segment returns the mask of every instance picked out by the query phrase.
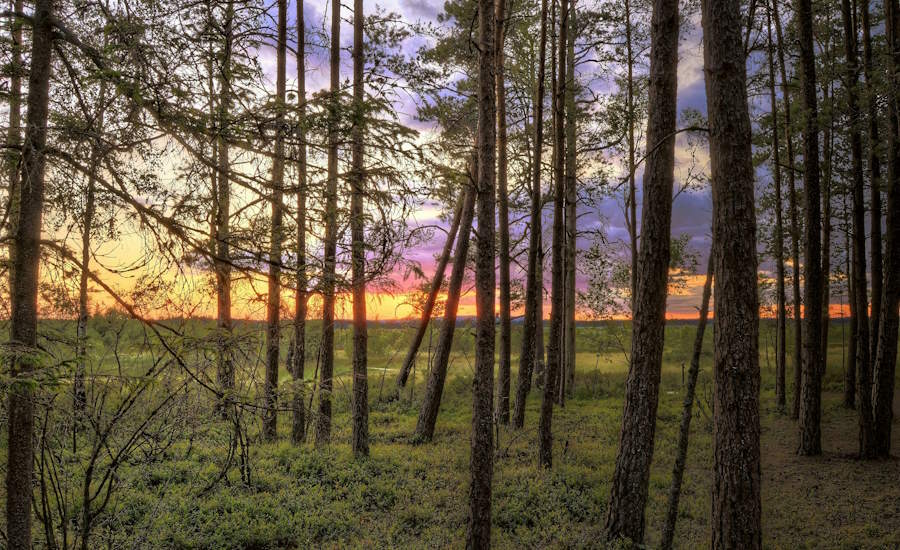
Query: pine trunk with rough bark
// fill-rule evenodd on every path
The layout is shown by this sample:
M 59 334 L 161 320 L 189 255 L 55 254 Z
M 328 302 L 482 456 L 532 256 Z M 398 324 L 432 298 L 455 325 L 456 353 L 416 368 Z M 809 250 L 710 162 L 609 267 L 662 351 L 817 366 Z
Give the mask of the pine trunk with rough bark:
M 822 352 L 823 278 L 821 256 L 821 189 L 820 182 L 818 104 L 816 89 L 816 72 L 813 39 L 813 17 L 811 0 L 796 0 L 795 16 L 799 37 L 800 83 L 804 117 L 803 134 L 804 147 L 803 164 L 804 199 L 806 215 L 805 234 L 805 277 L 804 281 L 805 327 L 804 354 L 801 373 L 802 377 L 800 391 L 800 441 L 798 453 L 804 456 L 821 455 L 821 397 L 824 366 Z
M 563 270 L 565 229 L 563 216 L 565 196 L 564 165 L 565 159 L 565 128 L 564 121 L 565 91 L 567 87 L 566 74 L 566 62 L 567 50 L 565 42 L 568 31 L 568 0 L 561 0 L 559 23 L 559 45 L 554 49 L 558 52 L 556 88 L 553 95 L 555 153 L 553 157 L 554 167 L 554 211 L 552 241 L 550 331 L 549 335 L 547 365 L 545 376 L 538 433 L 539 445 L 539 464 L 546 469 L 552 467 L 552 412 L 559 393 L 557 377 L 559 376 L 562 363 L 562 337 L 564 313 L 563 309 L 564 289 Z
M 858 374 L 857 383 L 859 399 L 859 453 L 862 458 L 871 458 L 875 455 L 874 438 L 874 420 L 872 408 L 872 366 L 869 353 L 869 325 L 866 271 L 866 241 L 864 184 L 861 118 L 858 97 L 858 81 L 859 67 L 857 53 L 856 34 L 850 0 L 841 0 L 841 10 L 844 34 L 845 64 L 845 82 L 849 115 L 849 135 L 851 158 L 852 212 L 852 231 L 853 277 L 856 331 L 859 344 L 856 351 Z
M 541 180 L 543 137 L 543 106 L 545 91 L 545 80 L 548 0 L 541 0 L 541 14 L 537 87 L 534 103 L 534 137 L 530 195 L 531 200 L 528 257 L 525 290 L 525 306 L 520 364 L 512 422 L 514 428 L 521 429 L 524 425 L 525 407 L 536 365 L 543 352 L 538 350 L 538 342 L 541 337 L 542 325 L 540 302 L 542 297 L 541 240 L 542 223 L 541 214 L 542 209 Z
M 874 373 L 874 403 L 876 450 L 878 456 L 886 459 L 890 454 L 898 341 L 898 308 L 900 304 L 900 116 L 898 112 L 900 100 L 900 75 L 900 6 L 896 0 L 885 0 L 887 38 L 892 53 L 889 57 L 890 91 L 888 114 L 889 125 L 888 138 L 887 210 L 886 219 L 885 277 L 882 297 L 879 341 Z
M 708 316 L 712 285 L 714 265 L 714 257 L 711 248 L 705 282 L 703 288 L 697 328 L 682 408 L 682 414 L 676 458 L 673 468 L 672 480 L 669 493 L 666 517 L 661 539 L 660 548 L 670 550 L 673 544 L 676 523 L 682 483 L 686 463 L 693 407 L 705 332 Z
M 877 93 L 875 89 L 870 17 L 868 0 L 859 0 L 859 7 L 861 14 L 863 45 L 863 68 L 866 85 L 864 93 L 864 101 L 867 107 L 868 153 L 868 165 L 870 176 L 871 196 L 870 205 L 871 213 L 870 220 L 871 242 L 871 330 L 870 357 L 873 362 L 876 358 L 879 336 L 883 278 L 882 229 L 881 168 L 879 125 L 877 106 Z
M 787 157 L 787 167 L 791 238 L 793 313 L 794 326 L 793 335 L 794 342 L 793 357 L 793 397 L 790 418 L 799 419 L 801 378 L 803 357 L 803 338 L 801 276 L 799 206 L 797 196 L 795 176 L 796 171 L 790 105 L 791 87 L 786 68 L 786 46 L 783 34 L 780 15 L 778 9 L 778 0 L 772 0 L 772 8 L 778 46 L 778 63 L 781 80 L 782 95 L 785 106 L 784 111 L 785 121 L 784 125 Z
M 298 89 L 297 123 L 298 155 L 297 208 L 297 238 L 296 249 L 297 261 L 296 272 L 295 311 L 293 341 L 293 364 L 291 368 L 292 379 L 294 384 L 292 396 L 292 443 L 298 444 L 306 441 L 306 426 L 304 382 L 306 355 L 306 322 L 308 303 L 308 287 L 306 237 L 307 209 L 307 177 L 306 110 L 306 74 L 304 0 L 297 0 L 297 48 L 296 52 Z
M 609 538 L 625 537 L 639 544 L 643 542 L 650 470 L 653 452 L 664 336 L 670 254 L 672 198 L 674 179 L 674 170 L 679 22 L 678 2 L 674 0 L 654 0 L 651 28 L 650 79 L 647 137 L 648 149 L 643 180 L 643 199 L 637 285 L 633 300 L 633 328 L 631 362 L 626 382 L 623 419 L 606 523 Z
M 784 245 L 783 205 L 778 106 L 776 92 L 776 84 L 774 50 L 772 31 L 771 11 L 767 9 L 767 56 L 769 76 L 770 105 L 772 116 L 772 164 L 775 205 L 774 251 L 776 267 L 776 325 L 776 380 L 775 384 L 776 406 L 780 412 L 786 411 L 786 303 Z
M 495 76 L 496 80 L 497 128 L 497 196 L 499 235 L 499 292 L 500 326 L 497 417 L 500 424 L 505 425 L 509 424 L 510 410 L 511 364 L 511 300 L 510 277 L 510 243 L 508 189 L 507 121 L 505 82 L 505 61 L 504 48 L 506 29 L 506 0 L 495 0 L 495 37 L 496 57 Z
M 761 497 L 759 396 L 760 382 L 758 339 L 759 308 L 757 290 L 756 220 L 750 119 L 748 109 L 745 55 L 741 37 L 742 19 L 739 0 L 705 1 L 701 3 L 710 151 L 713 210 L 713 250 L 715 279 L 713 445 L 714 458 L 710 547 L 714 549 L 761 549 Z
M 444 385 L 445 383 L 456 325 L 458 307 L 466 266 L 475 205 L 474 179 L 476 161 L 469 168 L 472 177 L 461 197 L 462 214 L 456 246 L 444 314 L 433 364 L 428 380 L 413 439 L 422 442 L 431 441 L 433 437 Z
M 422 315 L 397 379 L 396 386 L 397 395 L 406 384 L 425 334 L 430 323 L 435 304 L 442 285 L 447 265 L 453 250 L 453 244 L 459 229 L 465 196 L 464 192 L 459 197 L 445 243 L 438 261 L 429 289 L 429 293 L 422 311 Z
M 273 441 L 277 436 L 278 380 L 280 345 L 281 260 L 284 236 L 283 227 L 283 198 L 285 153 L 284 148 L 285 135 L 286 57 L 287 0 L 277 0 L 277 45 L 276 62 L 275 139 L 272 172 L 272 209 L 268 274 L 267 321 L 266 343 L 265 404 L 263 424 L 263 434 L 266 440 Z
M 576 326 L 575 328 L 576 262 L 577 230 L 576 226 L 577 208 L 577 162 L 575 83 L 574 43 L 576 38 L 576 13 L 575 0 L 571 0 L 567 45 L 567 73 L 568 81 L 565 93 L 566 130 L 565 179 L 566 209 L 565 214 L 566 230 L 565 281 L 565 312 L 564 351 L 565 379 L 561 385 L 565 390 L 565 395 L 560 395 L 561 403 L 566 395 L 572 396 L 574 392 Z
M 366 175 L 364 165 L 364 86 L 363 75 L 364 65 L 363 0 L 354 0 L 353 83 L 353 107 L 355 112 L 352 131 L 352 161 L 350 219 L 351 233 L 353 325 L 353 350 L 352 365 L 353 375 L 351 409 L 352 425 L 352 448 L 355 457 L 369 456 L 368 412 L 367 345 L 368 338 L 366 312 L 365 235 L 364 200 Z
M 325 189 L 325 233 L 323 245 L 324 252 L 322 281 L 323 311 L 321 346 L 321 366 L 320 373 L 318 411 L 315 442 L 316 446 L 322 446 L 330 443 L 332 422 L 332 400 L 334 357 L 336 271 L 338 150 L 340 138 L 339 131 L 340 57 L 340 16 L 341 4 L 340 0 L 332 0 L 331 42 L 330 47 L 330 87 L 328 109 L 328 126 L 327 177 Z
M 491 503 L 493 468 L 493 403 L 495 336 L 495 205 L 496 201 L 495 182 L 496 139 L 495 14 L 494 0 L 478 0 L 478 39 L 479 49 L 477 95 L 478 117 L 476 147 L 478 160 L 475 183 L 477 216 L 475 274 L 476 323 L 471 446 L 470 464 L 469 511 L 466 545 L 468 549 L 489 549 L 491 545 Z
M 21 183 L 18 199 L 18 220 L 11 220 L 13 230 L 10 278 L 11 315 L 10 320 L 11 381 L 8 390 L 6 494 L 6 542 L 10 548 L 30 549 L 32 542 L 31 523 L 33 459 L 34 393 L 31 382 L 32 372 L 40 356 L 37 340 L 38 297 L 41 227 L 43 213 L 49 95 L 52 62 L 53 32 L 52 22 L 54 6 L 53 0 L 36 0 L 32 17 L 32 45 L 28 83 L 27 109 L 21 160 Z
M 228 129 L 231 104 L 231 61 L 233 45 L 234 2 L 228 2 L 223 24 L 224 38 L 219 76 L 219 87 L 217 116 L 218 124 L 218 134 L 216 142 L 217 158 L 214 233 L 215 240 L 214 255 L 214 265 L 216 281 L 217 325 L 217 383 L 224 396 L 219 403 L 220 413 L 224 416 L 231 399 L 229 395 L 234 389 L 234 370 L 231 349 L 232 322 L 230 238 L 230 156 L 228 142 Z

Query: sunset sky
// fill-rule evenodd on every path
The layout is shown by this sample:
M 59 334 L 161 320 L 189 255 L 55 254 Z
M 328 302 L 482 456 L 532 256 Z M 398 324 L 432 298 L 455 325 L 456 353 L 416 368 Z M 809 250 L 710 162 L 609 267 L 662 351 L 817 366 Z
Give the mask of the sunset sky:
M 697 275 L 690 277 L 686 290 L 668 298 L 668 318 L 694 318 L 699 304 L 710 240 L 711 200 L 709 189 L 680 193 L 674 202 L 672 217 L 672 236 L 690 235 L 689 245 L 699 256 Z M 185 309 L 192 315 L 213 316 L 216 308 L 208 286 L 210 274 L 201 268 L 186 267 L 184 272 L 168 274 L 174 284 L 166 295 L 167 306 L 143 304 L 145 313 L 164 317 Z M 678 79 L 678 110 L 693 109 L 702 113 L 706 111 L 698 21 L 695 16 L 693 24 L 683 27 Z M 108 273 L 104 275 L 123 293 L 130 293 L 144 284 L 137 271 L 125 269 L 143 258 L 140 232 L 134 231 L 123 235 L 119 241 L 99 245 L 95 253 Z M 609 242 L 626 243 L 628 236 L 620 199 L 606 199 L 597 206 L 579 208 L 578 231 L 601 229 Z M 402 319 L 417 315 L 408 304 L 404 290 L 419 285 L 422 281 L 397 273 L 392 276 L 400 290 L 392 293 L 370 291 L 368 311 L 370 319 Z M 266 292 L 262 280 L 252 283 L 246 281 L 235 285 L 235 317 L 260 318 L 264 316 L 264 302 L 258 297 Z M 408 21 L 427 20 L 435 22 L 443 4 L 442 0 L 390 0 L 378 4 L 389 11 L 395 11 Z M 689 166 L 706 171 L 709 162 L 704 148 L 689 150 L 685 135 L 679 135 L 676 145 L 676 188 L 685 177 Z M 307 90 L 309 94 L 328 86 L 327 50 L 312 47 L 308 52 Z M 430 242 L 403 252 L 405 259 L 419 262 L 428 278 L 434 273 L 434 258 L 444 244 L 444 233 L 437 232 Z M 435 131 L 435 126 L 415 120 L 415 104 L 410 98 L 396 107 L 403 122 L 417 129 L 425 136 Z M 439 223 L 440 205 L 424 204 L 408 221 L 412 227 Z M 327 2 L 306 2 L 307 28 L 320 27 L 331 15 L 323 12 Z M 273 47 L 264 46 L 258 52 L 258 58 L 269 80 L 269 86 L 274 87 L 275 56 Z M 469 285 L 460 305 L 460 316 L 475 315 L 474 294 Z M 296 61 L 292 55 L 287 56 L 288 89 L 295 89 Z M 111 299 L 95 289 L 91 297 L 95 309 L 103 309 L 112 303 Z M 176 180 L 178 176 L 177 161 L 173 158 L 171 167 L 163 164 L 161 178 Z M 545 209 L 545 245 L 550 245 L 551 207 Z M 342 78 L 348 78 L 351 73 L 349 51 L 343 51 Z M 406 42 L 407 53 L 412 53 L 426 39 L 417 37 Z M 348 47 L 352 41 L 351 28 L 345 20 L 341 38 Z M 768 100 L 751 95 L 751 110 L 755 101 L 758 108 L 768 108 Z M 338 316 L 350 316 L 349 300 L 345 300 L 339 307 Z M 293 297 L 286 295 L 284 305 L 286 315 L 293 309 Z M 765 262 L 759 266 L 764 276 L 770 277 L 772 266 Z M 596 67 L 586 63 L 575 70 L 581 72 L 595 71 Z M 622 177 L 621 159 L 611 158 L 612 165 L 621 171 L 616 177 Z M 767 183 L 769 175 L 761 169 L 757 183 Z M 585 287 L 585 276 L 580 272 L 577 277 L 579 289 Z M 367 12 L 376 10 L 375 3 L 367 2 Z M 579 238 L 579 249 L 587 248 L 587 241 Z M 545 288 L 549 289 L 549 268 L 545 274 Z M 180 298 L 191 307 L 177 307 Z M 513 279 L 524 275 L 513 268 Z M 315 315 L 316 302 L 311 303 L 311 314 Z M 549 316 L 549 299 L 543 313 Z M 640 195 L 641 171 L 637 175 Z M 295 14 L 293 2 L 288 14 Z

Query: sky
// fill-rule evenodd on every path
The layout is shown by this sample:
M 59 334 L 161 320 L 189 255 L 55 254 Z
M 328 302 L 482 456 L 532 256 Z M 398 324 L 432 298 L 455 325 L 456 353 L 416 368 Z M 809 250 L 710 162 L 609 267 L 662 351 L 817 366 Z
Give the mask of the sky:
M 710 243 L 711 199 L 708 188 L 678 194 L 673 204 L 671 232 L 673 236 L 690 235 L 689 247 L 699 256 L 697 273 L 689 278 L 685 289 L 668 297 L 667 318 L 696 318 Z M 706 109 L 698 15 L 683 28 L 678 71 L 678 112 L 689 108 L 705 114 Z M 608 198 L 595 205 L 578 207 L 578 232 L 601 228 L 609 241 L 626 243 L 628 236 L 620 200 Z M 422 281 L 404 277 L 399 273 L 393 275 L 401 291 L 393 293 L 369 292 L 368 313 L 372 320 L 403 319 L 417 316 L 402 289 L 418 285 Z M 168 296 L 172 303 L 180 293 L 198 303 L 191 309 L 194 315 L 213 316 L 215 304 L 211 297 L 196 299 L 198 295 L 208 294 L 209 271 L 188 267 L 176 275 L 181 287 Z M 444 0 L 386 0 L 377 4 L 384 10 L 399 13 L 407 22 L 430 21 L 436 23 Z M 264 302 L 258 296 L 265 291 L 265 284 L 258 281 L 245 284 L 236 300 L 235 317 L 264 318 Z M 115 258 L 118 265 L 127 265 L 140 259 L 139 234 L 124 235 L 119 242 L 107 243 L 98 250 L 98 257 Z M 676 189 L 692 164 L 701 169 L 709 167 L 705 148 L 691 150 L 687 144 L 687 137 L 681 134 L 676 141 Z M 327 51 L 311 47 L 308 51 L 307 89 L 309 94 L 328 86 Z M 420 263 L 427 279 L 433 275 L 436 255 L 444 245 L 444 233 L 437 231 L 431 241 L 403 253 L 405 258 Z M 306 28 L 320 29 L 324 21 L 330 21 L 330 2 L 317 1 L 305 3 Z M 415 105 L 408 99 L 396 107 L 401 121 L 427 134 L 435 130 L 431 125 L 414 119 Z M 444 225 L 438 218 L 440 208 L 425 204 L 408 221 L 409 226 Z M 271 46 L 264 45 L 257 51 L 259 63 L 274 91 L 275 53 Z M 460 303 L 459 316 L 475 315 L 474 290 L 468 288 Z M 342 42 L 348 49 L 352 42 L 352 29 L 347 21 L 352 13 L 346 6 L 343 11 Z M 120 276 L 117 286 L 125 292 L 139 288 L 141 281 L 136 276 Z M 288 88 L 295 87 L 291 77 L 296 74 L 296 61 L 292 54 L 287 57 Z M 342 55 L 342 79 L 350 78 L 351 72 L 349 50 Z M 349 317 L 351 313 L 349 299 L 339 301 L 338 317 Z M 549 244 L 552 208 L 545 209 L 545 244 Z M 425 38 L 414 38 L 405 45 L 408 54 L 424 42 Z M 586 284 L 586 276 L 579 272 L 576 285 L 582 290 Z M 759 267 L 765 276 L 771 276 L 771 266 L 764 263 Z M 290 0 L 288 12 L 291 19 L 296 15 L 294 0 Z M 377 8 L 375 3 L 366 1 L 366 13 L 373 13 Z M 293 297 L 285 296 L 285 309 L 292 309 Z M 98 297 L 95 302 L 100 309 L 110 300 Z M 157 305 L 156 315 L 164 315 L 170 311 Z M 589 246 L 583 237 L 577 243 L 580 250 Z M 549 290 L 549 268 L 545 274 L 545 288 Z M 640 205 L 641 175 L 639 171 L 637 178 Z M 594 70 L 590 65 L 577 69 L 582 72 Z M 310 310 L 315 313 L 318 301 L 314 299 Z M 751 105 L 767 109 L 769 104 L 755 105 L 751 96 Z M 543 312 L 548 316 L 550 309 L 548 299 Z M 768 176 L 760 172 L 760 183 Z

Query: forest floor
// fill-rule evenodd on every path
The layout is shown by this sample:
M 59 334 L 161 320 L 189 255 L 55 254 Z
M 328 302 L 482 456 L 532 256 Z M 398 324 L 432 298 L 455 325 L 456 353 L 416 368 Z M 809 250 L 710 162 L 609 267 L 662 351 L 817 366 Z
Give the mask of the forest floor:
M 467 510 L 472 361 L 471 333 L 461 329 L 433 443 L 410 444 L 426 375 L 421 370 L 399 400 L 380 400 L 394 384 L 396 348 L 405 350 L 409 329 L 373 327 L 370 383 L 371 458 L 355 462 L 349 448 L 349 360 L 339 344 L 350 335 L 339 334 L 333 444 L 321 451 L 309 443 L 298 448 L 288 443 L 289 413 L 279 419 L 280 442 L 268 444 L 253 441 L 249 448 L 249 483 L 242 482 L 236 466 L 220 479 L 227 449 L 227 426 L 211 424 L 170 446 L 162 460 L 123 470 L 108 510 L 99 518 L 93 539 L 100 548 L 463 548 Z M 579 327 L 575 395 L 554 412 L 554 467 L 548 472 L 537 468 L 538 392 L 529 396 L 525 429 L 518 432 L 499 427 L 493 483 L 494 548 L 604 548 L 603 526 L 620 425 L 626 361 L 613 325 Z M 764 547 L 771 548 L 900 548 L 900 460 L 865 462 L 854 459 L 857 442 L 856 412 L 841 407 L 844 350 L 840 329 L 833 326 L 823 405 L 823 456 L 810 459 L 796 455 L 798 425 L 774 407 L 774 360 L 769 336 L 760 338 L 770 347 L 761 351 L 762 386 L 761 401 Z M 683 363 L 688 365 L 695 327 L 687 322 L 668 324 L 655 446 L 646 519 L 647 546 L 656 546 L 662 526 L 681 415 Z M 676 538 L 678 548 L 708 547 L 712 472 L 711 423 L 711 339 L 708 334 L 703 358 Z M 895 426 L 893 449 L 900 452 L 900 427 Z M 792 399 L 789 349 L 788 400 Z M 288 384 L 289 375 L 282 371 L 281 384 Z

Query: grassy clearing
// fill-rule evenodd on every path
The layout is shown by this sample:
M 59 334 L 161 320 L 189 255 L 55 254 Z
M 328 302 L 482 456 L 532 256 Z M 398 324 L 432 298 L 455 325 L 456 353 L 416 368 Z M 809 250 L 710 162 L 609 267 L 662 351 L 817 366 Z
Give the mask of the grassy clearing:
M 377 401 L 383 373 L 385 389 L 393 387 L 393 374 L 408 341 L 408 329 L 378 327 L 373 329 L 370 383 L 372 455 L 367 461 L 353 461 L 349 448 L 348 360 L 342 344 L 350 334 L 338 334 L 338 358 L 334 444 L 324 451 L 282 443 L 251 445 L 251 481 L 243 485 L 236 471 L 209 489 L 225 460 L 228 427 L 214 423 L 192 428 L 192 437 L 179 439 L 156 463 L 125 468 L 109 511 L 100 519 L 94 536 L 97 548 L 458 548 L 464 546 L 467 506 L 471 384 L 472 335 L 464 328 L 458 340 L 433 444 L 410 445 L 425 376 L 422 360 L 413 385 L 398 402 Z M 536 430 L 539 396 L 531 393 L 523 432 L 498 431 L 493 506 L 495 548 L 604 548 L 602 527 L 619 432 L 626 361 L 619 345 L 621 325 L 579 327 L 575 397 L 554 413 L 555 459 L 552 472 L 539 471 L 536 465 Z M 808 459 L 795 456 L 797 424 L 774 411 L 774 358 L 761 349 L 764 546 L 775 548 L 897 548 L 900 544 L 900 461 L 865 463 L 851 458 L 856 446 L 856 413 L 841 408 L 842 366 L 841 327 L 833 325 L 824 403 L 824 457 Z M 672 323 L 668 327 L 647 518 L 648 546 L 657 544 L 662 523 L 680 418 L 682 394 L 682 362 L 688 363 L 695 326 Z M 707 546 L 711 467 L 711 343 L 707 337 L 676 542 L 680 548 Z M 285 413 L 278 424 L 286 441 L 289 419 Z M 899 429 L 895 429 L 895 448 L 900 448 Z M 770 331 L 764 323 L 762 343 Z

